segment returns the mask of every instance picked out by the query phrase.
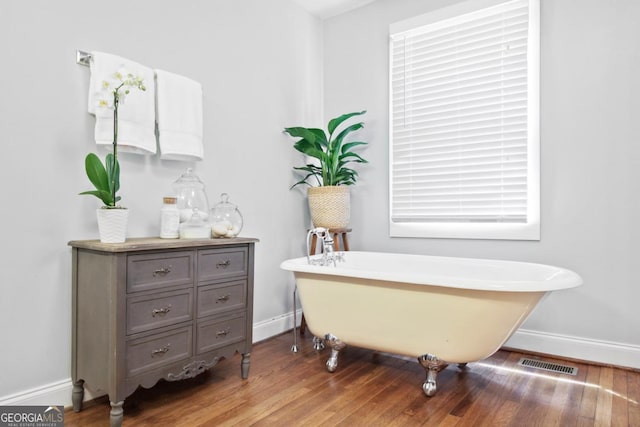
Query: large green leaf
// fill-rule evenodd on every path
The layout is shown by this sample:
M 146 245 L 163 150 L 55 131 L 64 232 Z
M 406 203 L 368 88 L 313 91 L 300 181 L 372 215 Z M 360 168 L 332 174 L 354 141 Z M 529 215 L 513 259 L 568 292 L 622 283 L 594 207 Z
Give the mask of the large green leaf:
M 89 153 L 85 159 L 85 167 L 87 175 L 89 179 L 96 189 L 100 191 L 110 191 L 108 176 L 104 166 L 98 156 L 93 153 Z
M 348 152 L 351 149 L 357 146 L 364 145 L 368 145 L 368 143 L 364 142 L 349 142 L 342 145 L 341 150 L 341 151 L 343 154 Z
M 106 165 L 106 169 L 109 186 L 109 190 L 114 194 L 119 191 L 120 183 L 119 178 L 120 172 L 119 163 L 116 159 L 114 166 L 114 157 L 112 153 L 108 153 L 105 160 Z
M 316 143 L 317 143 L 324 147 L 327 147 L 328 143 L 328 141 L 327 136 L 323 130 L 315 128 L 310 128 L 309 131 L 310 132 L 314 134 Z
M 346 128 L 338 134 L 334 140 L 330 142 L 330 150 L 329 157 L 330 155 L 329 165 L 332 175 L 336 175 L 340 167 L 340 156 L 342 152 L 342 146 L 344 138 L 350 133 L 363 127 L 363 123 L 356 123 Z M 336 180 L 334 177 L 334 181 Z
M 107 206 L 112 206 L 115 204 L 113 201 L 111 192 L 102 190 L 89 190 L 91 191 L 87 191 L 79 193 L 81 195 L 93 195 L 97 197 Z M 120 200 L 119 196 L 117 199 Z
M 350 113 L 342 115 L 329 121 L 328 126 L 328 130 L 330 135 L 334 133 L 335 129 L 342 123 L 346 120 L 352 117 L 357 115 L 361 115 L 366 113 L 366 110 L 363 111 Z
M 335 146 L 336 148 L 340 148 L 344 139 L 348 134 L 352 132 L 360 129 L 364 127 L 364 123 L 360 122 L 352 125 L 351 125 L 343 130 L 336 136 L 335 141 Z
M 92 195 L 97 197 L 107 206 L 115 206 L 115 203 L 120 200 L 120 196 L 115 196 L 115 192 L 119 190 L 119 177 L 120 171 L 118 162 L 114 162 L 113 154 L 107 154 L 105 161 L 106 168 L 95 153 L 89 153 L 85 159 L 85 167 L 88 178 L 97 190 L 86 191 L 79 194 L 84 195 Z
M 324 153 L 319 145 L 311 143 L 308 139 L 301 139 L 294 144 L 294 148 L 298 151 L 304 154 L 318 159 L 323 159 Z
M 305 171 L 313 174 L 322 172 L 321 171 L 321 170 L 318 166 L 309 164 L 308 165 L 300 167 L 295 167 L 293 168 L 294 170 Z
M 285 128 L 284 131 L 293 137 L 299 137 L 307 140 L 313 144 L 316 142 L 316 137 L 317 133 L 312 131 L 312 130 L 307 128 L 301 127 L 291 127 L 289 128 Z
M 356 153 L 352 152 L 348 152 L 340 156 L 340 159 L 342 163 L 354 162 L 359 163 L 369 163 L 359 155 Z M 344 160 L 347 159 L 349 160 Z
M 321 185 L 319 179 L 317 178 L 321 173 L 320 169 L 316 166 L 311 164 L 301 167 L 294 167 L 295 170 L 308 172 L 306 176 L 302 179 L 294 184 L 289 188 L 293 188 L 296 186 L 301 184 L 305 184 L 309 185 L 307 180 L 312 177 L 316 177 L 318 184 Z

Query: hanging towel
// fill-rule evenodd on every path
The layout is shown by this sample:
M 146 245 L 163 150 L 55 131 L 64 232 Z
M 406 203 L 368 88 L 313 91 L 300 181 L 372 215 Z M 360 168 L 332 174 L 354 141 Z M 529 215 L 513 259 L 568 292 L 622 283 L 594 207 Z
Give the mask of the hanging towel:
M 155 69 L 157 90 L 156 99 L 158 130 L 158 139 L 161 159 L 190 161 L 203 159 L 203 93 L 201 84 L 186 77 L 165 71 Z
M 157 150 L 155 131 L 155 86 L 153 70 L 130 60 L 111 54 L 99 52 L 91 52 L 92 58 L 90 62 L 91 75 L 90 80 L 88 102 L 88 112 L 96 116 L 95 135 L 96 143 L 100 146 L 113 144 L 113 110 L 109 108 L 98 106 L 100 99 L 108 98 L 109 106 L 113 101 L 113 94 L 102 89 L 104 82 L 114 81 L 114 73 L 125 71 L 134 75 L 143 77 L 146 90 L 142 91 L 136 88 L 131 88 L 129 94 L 125 96 L 124 102 L 120 102 L 118 112 L 118 151 L 139 154 L 155 154 Z

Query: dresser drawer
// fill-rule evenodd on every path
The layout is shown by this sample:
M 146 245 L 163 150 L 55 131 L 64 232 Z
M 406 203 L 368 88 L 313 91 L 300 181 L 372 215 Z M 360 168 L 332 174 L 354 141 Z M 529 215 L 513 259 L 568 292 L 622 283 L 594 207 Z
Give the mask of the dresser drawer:
M 178 323 L 191 320 L 193 316 L 193 288 L 182 289 L 182 290 L 157 293 L 150 295 L 132 296 L 127 298 L 127 324 L 126 331 L 128 335 Z
M 248 262 L 247 258 L 248 254 L 247 248 L 239 248 L 203 250 L 198 252 L 198 280 L 202 281 L 222 279 L 232 277 L 246 276 L 248 272 Z
M 204 317 L 216 314 L 220 314 L 229 311 L 242 309 L 246 307 L 246 292 L 247 280 L 241 280 L 217 284 L 198 286 L 197 309 L 197 317 Z
M 199 322 L 197 326 L 197 340 L 196 342 L 197 354 L 203 353 L 235 342 L 239 342 L 245 340 L 246 317 L 244 313 L 240 315 L 223 319 L 214 319 L 207 321 Z
M 185 327 L 128 341 L 126 347 L 126 370 L 128 376 L 133 376 L 192 356 L 192 326 Z
M 192 283 L 194 275 L 194 251 L 178 251 L 173 252 L 133 255 L 128 257 L 127 264 L 127 290 L 130 292 L 173 286 L 183 284 Z

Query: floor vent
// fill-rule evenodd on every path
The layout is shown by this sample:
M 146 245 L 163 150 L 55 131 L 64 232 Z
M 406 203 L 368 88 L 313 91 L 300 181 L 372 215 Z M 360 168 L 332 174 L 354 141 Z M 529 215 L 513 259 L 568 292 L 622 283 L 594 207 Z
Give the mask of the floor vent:
M 548 371 L 553 372 L 562 373 L 570 375 L 576 375 L 578 371 L 578 368 L 559 364 L 555 363 L 547 362 L 540 360 L 525 358 L 521 358 L 517 364 L 517 365 L 527 367 Z

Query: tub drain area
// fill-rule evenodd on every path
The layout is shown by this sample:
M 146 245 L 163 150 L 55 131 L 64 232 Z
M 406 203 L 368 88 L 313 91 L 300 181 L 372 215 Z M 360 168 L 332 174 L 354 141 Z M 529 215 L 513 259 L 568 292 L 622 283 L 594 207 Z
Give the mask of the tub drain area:
M 556 363 L 549 362 L 524 357 L 519 360 L 517 365 L 546 371 L 551 372 L 561 373 L 571 375 L 576 375 L 578 371 L 578 368 L 560 364 Z

